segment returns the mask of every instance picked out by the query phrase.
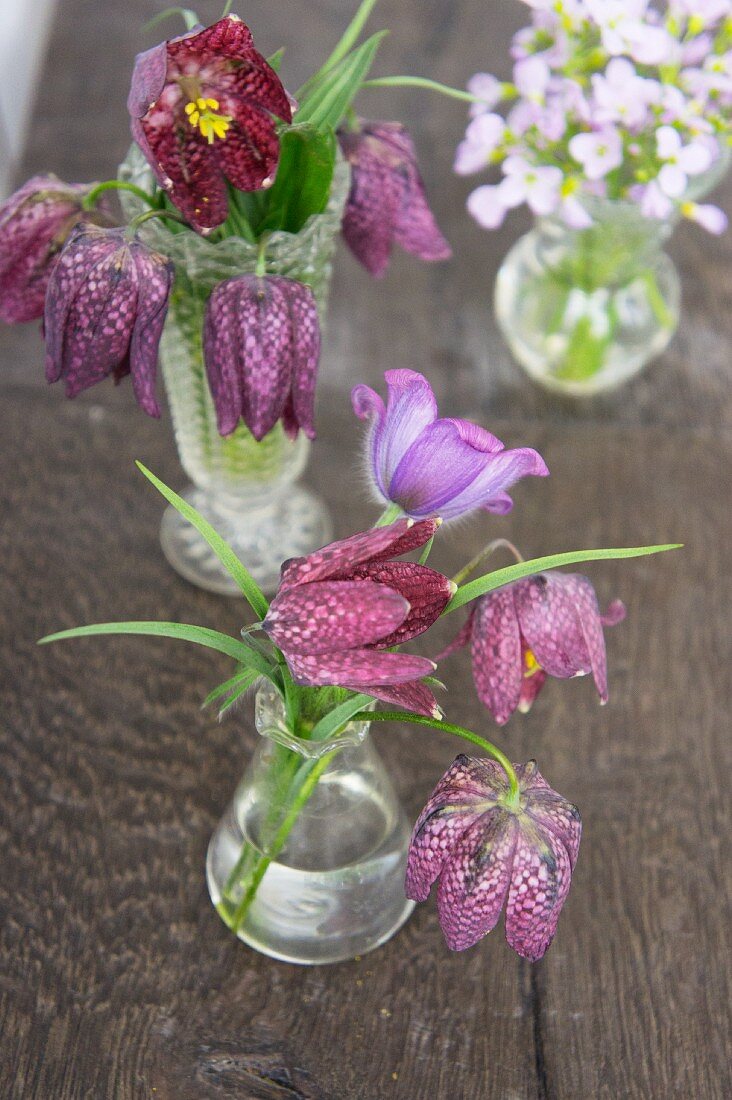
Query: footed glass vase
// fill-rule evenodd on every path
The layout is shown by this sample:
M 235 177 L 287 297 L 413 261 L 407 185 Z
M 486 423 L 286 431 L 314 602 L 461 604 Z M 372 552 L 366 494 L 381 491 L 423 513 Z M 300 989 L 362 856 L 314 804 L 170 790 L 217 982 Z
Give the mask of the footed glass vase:
M 410 828 L 386 771 L 368 735 L 369 723 L 350 723 L 335 740 L 315 742 L 294 736 L 287 728 L 280 696 L 269 686 L 256 693 L 255 726 L 263 738 L 209 844 L 206 868 L 210 897 L 225 923 L 245 943 L 268 956 L 298 964 L 332 963 L 366 953 L 388 940 L 408 918 L 415 905 L 405 897 L 404 883 Z
M 680 283 L 675 267 L 662 248 L 674 225 L 643 217 L 635 204 L 598 199 L 586 204 L 594 225 L 582 230 L 570 229 L 557 217 L 544 218 L 512 248 L 500 268 L 495 287 L 495 314 L 503 335 L 517 361 L 536 382 L 549 389 L 574 396 L 592 395 L 615 387 L 639 372 L 646 363 L 664 350 L 679 325 Z
M 160 348 L 160 360 L 181 464 L 192 483 L 182 494 L 222 535 L 266 592 L 276 589 L 283 560 L 304 555 L 327 542 L 332 532 L 329 514 L 322 500 L 297 483 L 307 462 L 309 442 L 301 433 L 296 441 L 289 440 L 279 424 L 259 444 L 242 422 L 228 437 L 220 437 L 203 359 L 202 334 L 206 302 L 217 282 L 239 275 L 256 273 L 258 246 L 236 236 L 214 241 L 156 218 L 143 223 L 139 231 L 146 243 L 170 258 L 175 266 L 175 279 Z M 349 185 L 348 166 L 342 160 L 337 163 L 330 198 L 324 213 L 310 217 L 298 234 L 272 232 L 266 244 L 266 273 L 288 277 L 309 284 L 317 301 L 322 333 L 324 327 L 332 259 Z M 161 526 L 161 547 L 172 566 L 195 585 L 224 594 L 239 594 L 238 588 L 205 541 L 173 508 L 166 509 Z M 120 178 L 150 191 L 153 182 L 147 163 L 135 146 L 120 169 Z M 124 213 L 131 218 L 147 208 L 133 193 L 121 192 Z

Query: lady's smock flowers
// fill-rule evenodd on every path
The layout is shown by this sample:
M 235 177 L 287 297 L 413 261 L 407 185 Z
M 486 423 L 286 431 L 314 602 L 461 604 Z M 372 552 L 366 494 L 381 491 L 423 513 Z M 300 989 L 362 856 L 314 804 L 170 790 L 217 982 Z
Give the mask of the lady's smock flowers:
M 439 514 L 444 519 L 451 519 L 478 508 L 503 515 L 513 507 L 506 490 L 518 480 L 528 475 L 547 476 L 548 470 L 541 456 L 531 448 L 506 450 L 502 442 L 486 430 L 466 420 L 439 418 L 435 398 L 428 381 L 419 373 L 403 369 L 385 372 L 389 398 L 385 407 L 380 396 L 367 386 L 359 384 L 352 392 L 353 408 L 359 417 L 370 421 L 369 456 L 370 473 L 379 496 L 383 501 L 397 504 L 408 515 L 417 518 Z
M 511 799 L 508 778 L 501 766 L 491 761 L 459 755 L 438 784 L 417 821 L 411 839 L 406 880 L 406 896 L 417 901 L 426 901 L 433 883 L 439 879 L 437 901 L 440 922 L 448 947 L 455 951 L 471 947 L 496 926 L 505 904 L 507 942 L 518 954 L 535 962 L 543 956 L 554 937 L 560 912 L 568 893 L 582 835 L 579 810 L 550 788 L 533 763 L 514 766 L 519 782 L 518 799 Z

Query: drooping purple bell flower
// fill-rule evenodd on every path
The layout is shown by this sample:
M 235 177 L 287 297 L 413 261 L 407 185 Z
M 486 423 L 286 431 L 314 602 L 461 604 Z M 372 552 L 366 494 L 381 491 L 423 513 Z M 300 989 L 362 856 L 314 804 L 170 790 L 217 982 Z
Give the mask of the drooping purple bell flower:
M 424 545 L 434 534 L 439 524 L 434 519 L 415 523 L 404 518 L 391 525 L 357 534 L 283 565 L 280 585 L 262 626 L 283 653 L 297 683 L 312 686 L 335 685 L 360 691 L 429 716 L 440 716 L 434 697 L 421 678 L 432 673 L 434 666 L 427 658 L 386 651 L 423 633 L 436 620 L 455 591 L 455 585 L 443 575 L 421 564 L 391 560 Z
M 341 148 L 351 167 L 352 183 L 342 222 L 344 239 L 355 256 L 372 275 L 378 277 L 386 273 L 393 244 L 425 261 L 446 260 L 452 255 L 450 246 L 440 231 L 427 202 L 424 185 L 418 168 L 413 140 L 404 127 L 396 122 L 360 121 L 356 130 L 342 129 L 337 133 Z
M 548 470 L 541 456 L 531 448 L 505 450 L 503 443 L 488 431 L 466 420 L 438 417 L 436 400 L 428 382 L 420 373 L 400 368 L 385 372 L 389 398 L 386 407 L 378 394 L 366 385 L 358 385 L 352 392 L 352 403 L 357 416 L 370 421 L 369 450 L 369 468 L 376 491 L 382 502 L 398 504 L 406 514 L 416 518 L 439 514 L 444 519 L 452 519 L 479 508 L 503 515 L 514 505 L 506 490 L 518 480 L 528 475 L 547 476 Z
M 225 221 L 228 211 L 226 180 L 241 191 L 254 191 L 273 183 L 279 158 L 279 142 L 273 115 L 289 123 L 292 116 L 290 101 L 278 76 L 254 46 L 250 30 L 237 16 L 230 15 L 202 30 L 196 30 L 163 43 L 137 56 L 128 103 L 133 136 L 171 200 L 195 228 L 205 232 Z
M 227 280 L 216 286 L 207 303 L 203 337 L 204 355 L 209 383 L 217 414 L 219 432 L 223 437 L 233 432 L 241 418 L 258 441 L 268 434 L 280 418 L 287 434 L 294 439 L 301 428 L 310 439 L 314 438 L 314 401 L 320 349 L 320 332 L 317 307 L 311 288 L 298 281 L 276 276 L 241 275 Z
M 51 271 L 73 227 L 80 221 L 107 222 L 106 214 L 98 210 L 85 212 L 81 204 L 94 185 L 67 184 L 52 175 L 36 175 L 29 180 L 0 206 L 0 320 L 10 324 L 35 320 L 43 316 L 46 291 Z
M 505 904 L 507 943 L 520 955 L 534 962 L 542 957 L 554 938 L 559 915 L 568 893 L 582 835 L 579 810 L 548 786 L 533 762 L 514 766 L 520 784 L 517 802 L 511 800 L 507 775 L 499 765 L 490 760 L 469 758 L 461 753 L 441 779 L 416 823 L 410 844 L 406 882 L 406 895 L 414 901 L 426 901 L 433 883 L 439 879 L 437 902 L 440 922 L 448 947 L 457 951 L 473 946 L 496 926 Z
M 478 695 L 498 723 L 503 725 L 516 710 L 527 713 L 548 676 L 564 679 L 592 673 L 602 704 L 608 700 L 606 654 L 603 627 L 615 625 L 625 617 L 625 606 L 618 600 L 611 602 L 605 615 L 601 615 L 594 589 L 588 578 L 580 575 L 552 572 L 523 579 L 496 590 L 478 599 L 464 628 L 442 656 L 469 642 L 471 647 L 473 677 Z
M 54 268 L 49 281 L 45 308 L 46 376 L 49 383 L 64 378 L 67 397 L 71 397 L 112 375 L 116 381 L 131 373 L 135 399 L 149 416 L 160 417 L 160 411 L 155 395 L 158 347 L 167 311 L 173 269 L 169 260 L 135 239 L 130 239 L 125 229 L 104 229 L 91 225 L 79 225 L 73 231 Z

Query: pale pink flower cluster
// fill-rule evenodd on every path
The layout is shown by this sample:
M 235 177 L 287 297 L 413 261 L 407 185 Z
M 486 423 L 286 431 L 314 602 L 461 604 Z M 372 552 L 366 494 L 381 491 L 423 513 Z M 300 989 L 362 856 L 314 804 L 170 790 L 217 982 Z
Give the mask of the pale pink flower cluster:
M 679 212 L 714 233 L 724 232 L 728 219 L 718 207 L 693 201 L 705 188 L 704 176 L 725 153 L 732 138 L 732 0 L 671 0 L 662 7 L 647 0 L 523 0 L 532 9 L 531 24 L 514 35 L 511 51 L 513 64 L 512 81 L 502 82 L 490 74 L 477 73 L 467 87 L 479 101 L 471 106 L 471 119 L 453 164 L 458 175 L 470 175 L 496 165 L 503 169 L 500 181 L 479 186 L 467 199 L 470 212 L 483 228 L 498 228 L 508 211 L 525 203 L 535 215 L 556 214 L 574 229 L 592 224 L 584 199 L 588 196 L 635 202 L 645 217 L 666 220 Z

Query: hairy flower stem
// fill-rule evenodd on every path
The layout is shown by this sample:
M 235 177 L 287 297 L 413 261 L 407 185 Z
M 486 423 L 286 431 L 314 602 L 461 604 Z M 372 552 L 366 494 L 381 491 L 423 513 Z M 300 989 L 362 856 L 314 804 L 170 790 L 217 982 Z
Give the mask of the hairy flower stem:
M 402 513 L 401 507 L 397 504 L 390 504 L 381 514 L 374 525 L 375 528 L 388 526 L 401 517 Z
M 152 207 L 157 207 L 157 199 L 141 188 L 134 184 L 117 180 L 110 180 L 99 184 L 90 191 L 83 201 L 82 206 L 84 210 L 90 210 L 94 208 L 102 194 L 110 190 L 118 190 L 128 191 Z
M 518 801 L 519 791 L 519 782 L 512 764 L 502 751 L 494 745 L 466 728 L 439 720 L 403 711 L 385 712 L 364 712 L 354 715 L 351 721 L 383 721 L 406 722 L 422 725 L 455 735 L 481 748 L 501 765 L 507 776 L 510 788 L 509 795 L 510 802 L 514 804 Z
M 475 570 L 496 551 L 500 549 L 508 549 L 514 556 L 517 562 L 521 563 L 525 560 L 514 544 L 504 538 L 500 538 L 491 541 L 461 570 L 452 578 L 453 582 L 458 586 L 464 582 Z
M 405 75 L 388 77 L 376 78 L 364 81 L 361 86 L 362 89 L 389 87 L 415 87 L 434 91 L 447 97 L 470 103 L 480 103 L 485 102 L 478 97 L 468 92 L 422 77 Z

